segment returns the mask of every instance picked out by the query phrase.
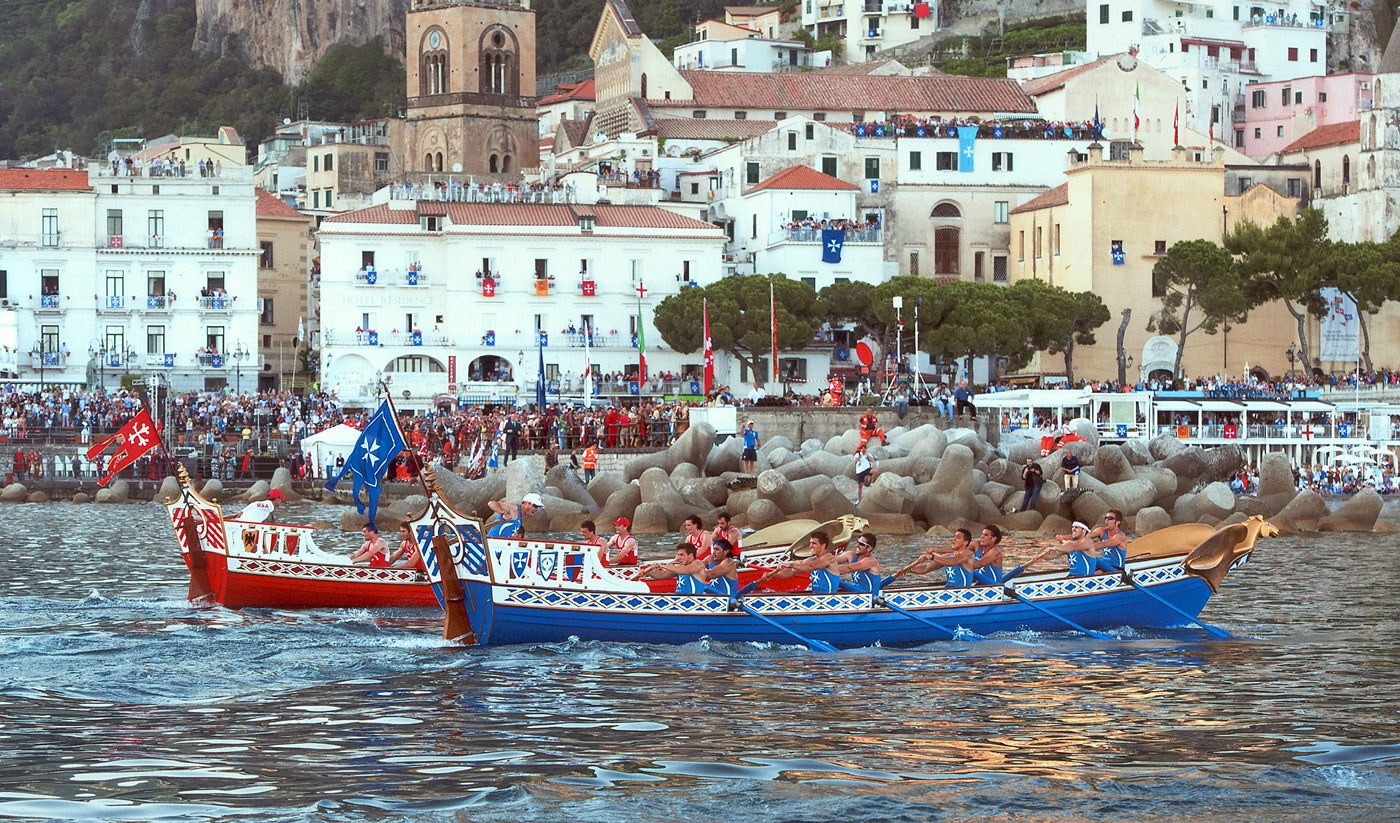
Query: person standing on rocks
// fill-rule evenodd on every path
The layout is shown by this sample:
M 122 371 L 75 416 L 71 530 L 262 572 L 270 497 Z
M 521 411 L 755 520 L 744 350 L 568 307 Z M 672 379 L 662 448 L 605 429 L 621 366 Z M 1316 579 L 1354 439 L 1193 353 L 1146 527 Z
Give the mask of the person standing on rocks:
M 755 428 L 754 420 L 749 420 L 743 432 L 743 452 L 742 457 L 744 474 L 754 475 L 757 458 L 757 449 L 761 443 L 760 437 Z
M 863 488 L 870 484 L 870 479 L 873 475 L 875 462 L 868 453 L 867 446 L 863 443 L 858 446 L 854 458 L 857 486 L 858 502 L 863 498 Z
M 1027 457 L 1021 474 L 1025 489 L 1022 501 L 1018 511 L 1024 512 L 1033 509 L 1037 501 L 1044 482 L 1043 470 L 1033 458 Z
M 595 443 L 590 443 L 584 450 L 582 458 L 582 465 L 584 480 L 585 484 L 591 483 L 596 474 L 598 462 L 598 449 Z
M 519 440 L 524 428 L 520 422 L 518 414 L 512 414 L 503 427 L 505 438 L 505 447 L 502 462 L 502 466 L 508 465 L 510 460 L 516 459 L 519 445 Z

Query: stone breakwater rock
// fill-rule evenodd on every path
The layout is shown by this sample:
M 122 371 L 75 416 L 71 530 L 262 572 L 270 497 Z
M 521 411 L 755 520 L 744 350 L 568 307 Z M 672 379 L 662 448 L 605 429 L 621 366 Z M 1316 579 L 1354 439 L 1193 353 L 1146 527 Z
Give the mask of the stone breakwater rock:
M 1270 521 L 1279 529 L 1281 534 L 1292 534 L 1316 531 L 1320 522 L 1327 514 L 1326 501 L 1318 494 L 1310 490 L 1304 490 L 1297 493 L 1293 499 L 1276 515 Z
M 505 498 L 506 494 L 506 478 L 504 472 L 493 472 L 480 479 L 467 480 L 436 463 L 433 467 L 437 482 L 444 498 L 452 507 L 462 514 L 484 518 L 491 514 L 487 506 L 488 501 Z
M 598 507 L 604 505 L 611 495 L 627 486 L 627 481 L 623 479 L 622 473 L 617 471 L 609 471 L 596 474 L 586 488 Z
M 162 481 L 161 485 L 155 496 L 154 500 L 163 503 L 169 503 L 179 498 L 181 493 L 180 486 L 178 479 L 172 476 L 166 476 Z
M 1105 484 L 1110 485 L 1136 478 L 1136 474 L 1127 457 L 1118 445 L 1105 445 L 1098 448 L 1093 466 L 1086 470 Z
M 544 458 L 537 456 L 532 456 L 513 460 L 508 464 L 504 471 L 506 487 L 504 498 L 512 502 L 518 502 L 528 494 L 543 494 L 545 485 L 544 470 Z
M 1163 529 L 1172 525 L 1171 516 L 1161 507 L 1149 506 L 1138 511 L 1135 519 L 1134 528 L 1135 535 L 1142 536 Z
M 270 483 L 265 480 L 258 480 L 251 485 L 248 490 L 237 497 L 244 502 L 252 502 L 266 500 L 271 487 Z
M 700 470 L 696 465 L 689 463 L 683 463 L 676 466 L 670 473 L 670 478 L 675 485 L 680 486 L 684 481 L 698 478 L 700 475 Z
M 639 481 L 629 484 L 611 495 L 597 513 L 595 520 L 602 530 L 609 526 L 619 517 L 625 516 L 631 518 L 639 505 L 643 502 L 641 489 Z
M 286 467 L 279 467 L 274 471 L 269 484 L 271 489 L 279 490 L 286 501 L 292 502 L 301 500 L 302 496 L 295 490 L 290 470 Z
M 74 504 L 82 504 L 91 502 L 91 498 L 85 493 L 81 492 L 76 492 L 71 499 Z
M 31 492 L 26 498 L 26 502 L 31 503 L 45 503 L 49 502 L 48 495 L 42 491 Z
M 776 434 L 765 439 L 758 449 L 759 454 L 771 454 L 773 450 L 781 449 L 788 452 L 792 452 L 796 447 L 791 439 L 781 434 Z
M 664 450 L 630 459 L 625 463 L 624 478 L 628 481 L 639 478 L 648 468 L 659 467 L 668 473 L 681 463 L 704 464 L 714 447 L 715 429 L 707 422 L 692 425 L 670 446 Z
M 871 486 L 865 489 L 861 500 L 857 505 L 858 510 L 864 514 L 911 514 L 915 505 L 916 488 L 913 480 L 890 473 L 881 473 Z
M 1148 441 L 1147 445 L 1149 453 L 1153 460 L 1160 461 L 1166 459 L 1187 448 L 1180 439 L 1169 434 L 1161 434 Z
M 223 494 L 224 489 L 222 482 L 217 479 L 211 479 L 206 481 L 199 493 L 200 496 L 210 501 L 218 501 Z
M 1132 439 L 1124 442 L 1119 448 L 1132 466 L 1136 467 L 1149 465 L 1153 460 L 1146 440 L 1140 439 Z
M 1366 489 L 1355 494 L 1334 512 L 1319 520 L 1318 529 L 1323 532 L 1340 531 L 1373 531 L 1379 517 L 1384 501 L 1378 493 L 1371 489 Z
M 584 485 L 579 474 L 561 463 L 545 473 L 545 482 L 548 487 L 552 487 L 557 490 L 557 495 L 578 505 L 588 512 L 595 512 L 599 506 L 590 493 L 589 488 Z
M 1291 497 L 1297 492 L 1290 462 L 1286 454 L 1275 452 L 1264 455 L 1260 463 L 1260 481 L 1258 496 L 1262 498 L 1271 498 L 1276 495 L 1287 494 Z
M 956 519 L 965 517 L 976 511 L 973 495 L 973 451 L 959 442 L 947 447 L 930 481 L 917 488 L 913 515 L 930 524 L 949 524 Z
M 27 487 L 17 481 L 6 486 L 0 493 L 0 502 L 19 503 L 25 502 L 29 493 Z
M 1235 497 L 1229 486 L 1222 482 L 1217 481 L 1209 484 L 1193 497 L 1191 508 L 1196 520 L 1203 522 L 1202 518 L 1207 517 L 1214 521 L 1218 521 L 1228 516 L 1235 508 Z
M 760 498 L 755 500 L 747 509 L 747 517 L 750 528 L 759 529 L 765 528 L 786 519 L 786 516 L 774 501 Z

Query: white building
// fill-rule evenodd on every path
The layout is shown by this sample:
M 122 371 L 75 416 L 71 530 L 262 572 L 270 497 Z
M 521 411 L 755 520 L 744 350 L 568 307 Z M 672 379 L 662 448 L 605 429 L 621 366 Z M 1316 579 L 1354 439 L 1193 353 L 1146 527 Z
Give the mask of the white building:
M 1330 27 L 1327 4 L 1321 0 L 1281 0 L 1269 3 L 1251 3 L 1222 0 L 1211 2 L 1173 2 L 1169 0 L 1087 0 L 1087 50 L 1092 58 L 1135 50 L 1138 58 L 1179 80 L 1188 91 L 1188 109 L 1182 112 L 1183 124 L 1205 134 L 1214 122 L 1216 136 L 1231 132 L 1230 119 L 1236 105 L 1242 103 L 1249 83 L 1327 74 L 1327 38 Z
M 0 190 L 7 194 L 0 213 L 0 330 L 8 358 L 0 369 L 21 378 L 65 383 L 108 382 L 125 373 L 159 374 L 180 389 L 256 386 L 262 360 L 258 352 L 257 245 L 254 195 L 251 175 L 245 167 L 222 167 L 221 176 L 202 176 L 187 166 L 185 177 L 150 176 L 150 167 L 128 169 L 104 164 L 89 171 L 0 170 Z
M 631 388 L 601 376 L 635 371 L 639 357 L 635 338 L 639 303 L 644 325 L 649 377 L 699 368 L 701 353 L 682 355 L 666 348 L 650 319 L 654 305 L 689 283 L 705 284 L 720 278 L 724 235 L 718 228 L 657 207 L 545 202 L 454 202 L 390 199 L 372 207 L 326 219 L 320 229 L 322 264 L 322 385 L 350 402 L 368 402 L 376 380 L 385 379 L 402 406 L 422 409 L 444 394 L 475 402 L 533 402 L 539 363 L 537 341 L 542 335 L 544 368 L 552 399 L 580 399 L 585 358 L 583 328 L 593 328 L 592 346 L 586 351 L 602 394 L 629 393 Z
M 855 63 L 873 59 L 878 52 L 912 42 L 937 31 L 942 7 L 941 0 L 929 2 L 914 2 L 910 0 L 801 0 L 802 25 L 814 38 L 828 33 L 842 36 L 846 52 L 843 56 L 847 62 Z
M 677 69 L 694 70 L 722 70 L 756 72 L 795 71 L 823 67 L 830 63 L 830 53 L 823 53 L 823 60 L 814 63 L 812 51 L 798 41 L 777 39 L 741 25 L 733 25 L 717 20 L 706 20 L 696 26 L 696 41 L 676 47 L 673 54 L 673 63 Z

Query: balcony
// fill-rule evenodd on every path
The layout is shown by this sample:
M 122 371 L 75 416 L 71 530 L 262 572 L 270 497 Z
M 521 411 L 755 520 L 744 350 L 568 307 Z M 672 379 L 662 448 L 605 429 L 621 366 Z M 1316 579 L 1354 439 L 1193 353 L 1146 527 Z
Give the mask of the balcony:
M 149 295 L 146 299 L 146 311 L 169 311 L 174 303 L 174 297 L 167 295 Z
M 39 302 L 36 308 L 36 312 L 41 313 L 49 313 L 62 312 L 64 297 L 57 294 L 44 294 L 39 297 Z
M 411 268 L 403 273 L 399 281 L 402 285 L 413 287 L 429 285 L 429 276 L 420 268 Z
M 227 368 L 227 359 L 224 354 L 214 353 L 196 354 L 196 362 L 201 368 L 214 369 L 222 369 Z
M 35 369 L 64 368 L 68 365 L 69 352 L 64 351 L 48 351 L 40 352 L 30 351 L 31 367 Z
M 354 276 L 354 282 L 358 285 L 373 286 L 378 285 L 380 281 L 379 274 L 373 267 L 366 269 L 361 269 L 356 272 Z
M 207 312 L 232 312 L 236 298 L 224 294 L 219 295 L 203 296 L 198 298 L 198 307 L 200 311 Z
M 536 278 L 534 287 L 536 296 L 548 296 L 556 291 L 555 278 L 552 276 L 547 278 Z
M 580 280 L 579 289 L 579 295 L 587 297 L 592 297 L 597 295 L 597 282 L 590 278 L 585 278 Z
M 327 329 L 324 334 L 324 343 L 329 346 L 367 346 L 371 347 L 390 346 L 415 347 L 451 347 L 456 344 L 448 335 L 438 332 L 424 332 L 420 330 L 409 332 L 394 331 L 386 333 L 371 331 L 338 332 Z
M 1305 29 L 1326 32 L 1330 32 L 1330 25 L 1323 19 L 1304 19 L 1295 14 L 1291 15 L 1274 15 L 1257 15 L 1242 24 L 1244 29 L 1275 27 L 1282 28 Z
M 159 369 L 174 368 L 176 356 L 174 353 L 161 353 L 157 354 L 146 354 L 144 362 L 146 368 L 155 368 Z
M 124 295 L 107 295 L 99 298 L 98 309 L 98 313 L 120 313 L 126 311 L 127 307 L 127 301 Z
M 771 242 L 823 243 L 823 234 L 825 230 L 819 227 L 797 226 L 784 229 L 770 239 Z M 881 244 L 881 230 L 876 227 L 867 228 L 842 230 L 844 234 L 844 243 L 848 244 L 861 243 Z

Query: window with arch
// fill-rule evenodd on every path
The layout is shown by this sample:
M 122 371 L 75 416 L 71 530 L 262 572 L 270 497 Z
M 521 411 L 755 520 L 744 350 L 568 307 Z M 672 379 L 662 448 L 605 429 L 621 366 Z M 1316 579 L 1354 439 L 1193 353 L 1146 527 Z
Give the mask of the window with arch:
M 1322 188 L 1322 173 L 1320 160 L 1314 160 L 1314 181 L 1313 183 L 1315 192 L 1321 193 L 1320 192 Z
M 1365 183 L 1369 185 L 1375 185 L 1376 175 L 1376 158 L 1372 156 L 1368 158 L 1366 166 Z
M 1349 188 L 1351 181 L 1351 166 L 1349 156 L 1344 156 L 1342 160 L 1342 184 L 1344 188 Z
M 425 35 L 421 51 L 419 77 L 420 81 L 420 95 L 434 95 L 448 92 L 449 55 L 445 33 L 438 29 L 433 29 Z
M 513 33 L 503 26 L 493 26 L 483 33 L 480 45 L 479 87 L 482 93 L 498 95 L 519 95 L 519 66 L 517 41 Z
M 646 73 L 642 73 L 640 80 L 640 97 L 645 100 L 648 96 L 648 78 Z
M 957 206 L 952 203 L 938 203 L 932 210 L 931 217 L 935 218 L 956 219 L 961 219 L 961 213 Z
M 934 272 L 936 276 L 945 277 L 951 276 L 956 277 L 960 272 L 960 229 L 952 226 L 944 226 L 934 229 Z
M 435 171 L 440 172 L 444 171 L 444 156 L 442 152 L 436 152 L 434 160 L 435 160 L 434 169 Z

